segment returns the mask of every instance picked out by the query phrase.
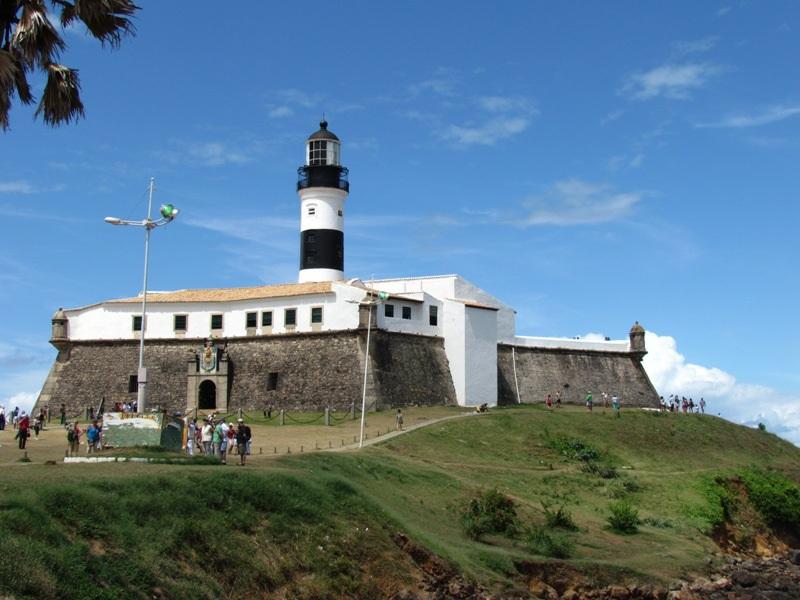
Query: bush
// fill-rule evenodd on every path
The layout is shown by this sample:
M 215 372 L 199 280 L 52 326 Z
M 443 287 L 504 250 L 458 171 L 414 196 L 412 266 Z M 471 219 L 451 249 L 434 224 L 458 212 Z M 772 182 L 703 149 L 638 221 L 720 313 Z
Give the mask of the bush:
M 584 464 L 582 468 L 583 471 L 599 477 L 603 479 L 616 479 L 619 475 L 617 469 L 613 466 L 592 461 Z
M 779 473 L 765 471 L 752 467 L 741 472 L 740 477 L 746 488 L 751 503 L 760 514 L 767 524 L 774 527 L 786 528 L 796 534 L 800 534 L 800 486 Z
M 527 532 L 526 544 L 528 548 L 532 553 L 553 558 L 568 559 L 574 554 L 574 544 L 570 538 L 565 534 L 549 530 L 543 527 L 534 527 Z
M 625 500 L 610 503 L 609 508 L 610 514 L 607 520 L 611 528 L 618 533 L 629 534 L 636 533 L 640 522 L 638 510 Z
M 481 535 L 489 533 L 512 535 L 518 530 L 518 522 L 513 500 L 501 493 L 496 488 L 481 493 L 469 501 L 461 516 L 461 524 L 467 536 L 473 539 L 478 539 Z
M 620 499 L 626 496 L 627 494 L 641 491 L 642 487 L 637 480 L 630 477 L 622 477 L 608 483 L 606 488 L 606 492 L 611 498 Z
M 589 444 L 577 438 L 569 438 L 562 435 L 548 440 L 548 446 L 552 449 L 558 452 L 568 459 L 588 462 L 596 460 L 600 458 L 600 452 Z
M 641 523 L 647 525 L 658 528 L 671 528 L 675 525 L 669 519 L 658 517 L 646 517 L 641 520 Z
M 548 505 L 542 505 L 545 516 L 547 527 L 564 529 L 570 531 L 577 531 L 578 528 L 574 521 L 570 512 L 566 510 L 564 506 L 559 506 L 556 510 L 552 510 Z

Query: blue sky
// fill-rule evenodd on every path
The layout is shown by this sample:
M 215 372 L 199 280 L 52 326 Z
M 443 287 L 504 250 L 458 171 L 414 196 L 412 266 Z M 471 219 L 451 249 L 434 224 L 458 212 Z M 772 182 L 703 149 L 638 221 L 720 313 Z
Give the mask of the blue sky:
M 69 46 L 61 62 L 80 69 L 86 119 L 54 130 L 32 120 L 33 108 L 14 106 L 10 131 L 0 135 L 0 210 L 5 226 L 0 245 L 0 403 L 26 402 L 36 394 L 56 352 L 47 344 L 50 316 L 58 306 L 76 306 L 135 293 L 141 288 L 142 232 L 106 226 L 103 216 L 144 217 L 148 177 L 156 177 L 156 202 L 172 202 L 183 210 L 177 222 L 153 235 L 152 289 L 251 285 L 295 281 L 298 263 L 298 202 L 294 186 L 306 136 L 315 130 L 322 112 L 343 142 L 343 163 L 350 168 L 351 191 L 345 227 L 345 271 L 361 278 L 459 273 L 518 309 L 519 334 L 624 337 L 635 319 L 650 331 L 647 369 L 663 394 L 706 395 L 712 411 L 749 424 L 765 421 L 769 428 L 800 443 L 800 322 L 795 314 L 798 294 L 798 159 L 800 155 L 800 7 L 792 2 L 652 3 L 504 3 L 501 9 L 484 2 L 316 3 L 245 3 L 226 13 L 218 2 L 166 3 L 141 0 L 136 35 L 111 52 L 73 28 L 64 32 Z

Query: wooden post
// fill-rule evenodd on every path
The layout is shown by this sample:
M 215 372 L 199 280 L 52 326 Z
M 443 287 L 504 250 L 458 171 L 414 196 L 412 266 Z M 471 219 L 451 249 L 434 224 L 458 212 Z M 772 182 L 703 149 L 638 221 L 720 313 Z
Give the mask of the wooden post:
M 330 409 L 329 407 L 325 407 L 325 424 L 326 426 L 330 426 Z

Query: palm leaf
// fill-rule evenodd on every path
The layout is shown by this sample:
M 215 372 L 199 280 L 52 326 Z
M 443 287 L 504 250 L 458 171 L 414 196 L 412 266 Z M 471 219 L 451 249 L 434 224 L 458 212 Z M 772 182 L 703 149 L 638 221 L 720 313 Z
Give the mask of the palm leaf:
M 135 33 L 135 27 L 129 17 L 135 13 L 139 8 L 129 0 L 75 0 L 74 5 L 69 6 L 66 2 L 61 17 L 62 23 L 66 24 L 77 18 L 83 22 L 92 35 L 103 43 L 108 43 L 115 47 L 119 45 L 124 34 L 131 34 Z
M 48 18 L 44 3 L 40 0 L 28 0 L 23 6 L 23 10 L 15 29 L 11 43 L 12 47 L 19 52 L 24 62 L 29 66 L 37 63 L 43 66 L 51 63 L 65 47 L 64 42 Z
M 9 125 L 8 118 L 8 114 L 11 104 L 11 99 L 14 94 L 15 89 L 22 103 L 29 104 L 34 100 L 30 90 L 23 65 L 15 55 L 5 49 L 0 49 L 0 126 L 3 130 L 7 130 Z
M 53 126 L 72 121 L 84 116 L 84 108 L 80 98 L 80 88 L 78 71 L 62 65 L 54 64 L 47 65 L 48 79 L 40 102 L 35 113 L 35 117 L 42 113 L 46 123 Z

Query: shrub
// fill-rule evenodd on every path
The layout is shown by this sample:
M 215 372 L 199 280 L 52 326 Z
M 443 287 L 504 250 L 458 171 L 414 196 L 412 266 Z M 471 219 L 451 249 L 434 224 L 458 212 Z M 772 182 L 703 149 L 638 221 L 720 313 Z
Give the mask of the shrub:
M 548 440 L 548 446 L 562 455 L 571 460 L 577 460 L 585 462 L 593 461 L 600 458 L 600 452 L 589 444 L 577 438 L 569 438 L 562 435 Z
M 779 473 L 765 471 L 757 468 L 752 467 L 742 471 L 740 476 L 747 490 L 750 501 L 763 518 L 770 526 L 788 529 L 796 534 L 800 534 L 800 486 Z
M 636 479 L 625 476 L 610 482 L 609 483 L 606 488 L 606 492 L 611 498 L 620 499 L 626 496 L 627 494 L 641 491 L 642 487 Z
M 480 493 L 469 501 L 461 516 L 461 524 L 467 536 L 473 539 L 478 539 L 482 534 L 493 533 L 512 535 L 518 530 L 517 513 L 512 499 L 500 493 L 496 488 Z
M 574 552 L 574 544 L 570 538 L 565 534 L 549 530 L 547 528 L 535 526 L 528 531 L 527 535 L 526 544 L 528 548 L 532 553 L 554 558 L 559 558 L 563 559 L 570 558 Z
M 566 510 L 563 505 L 554 510 L 552 510 L 548 505 L 542 504 L 543 509 L 547 526 L 553 528 L 558 528 L 572 531 L 576 531 L 578 528 L 574 521 L 570 512 Z
M 614 479 L 619 476 L 617 469 L 613 466 L 592 461 L 584 464 L 582 468 L 583 471 L 599 477 L 603 479 Z
M 610 515 L 606 519 L 613 530 L 619 533 L 628 534 L 636 533 L 640 522 L 638 510 L 627 501 L 621 500 L 609 504 Z
M 668 519 L 659 517 L 646 517 L 641 520 L 641 523 L 647 525 L 658 528 L 671 528 L 674 526 L 673 522 Z

